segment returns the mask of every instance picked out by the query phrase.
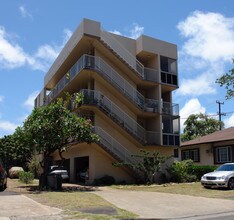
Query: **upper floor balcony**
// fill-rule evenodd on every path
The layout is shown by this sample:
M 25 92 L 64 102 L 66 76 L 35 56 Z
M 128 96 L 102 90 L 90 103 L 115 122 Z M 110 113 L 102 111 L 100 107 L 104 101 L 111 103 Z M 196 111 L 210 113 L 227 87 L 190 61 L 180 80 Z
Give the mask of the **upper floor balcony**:
M 144 111 L 149 112 L 153 112 L 167 114 L 171 113 L 175 114 L 179 113 L 177 104 L 167 103 L 165 102 L 161 103 L 160 101 L 153 99 L 147 99 L 138 91 L 126 80 L 111 67 L 102 59 L 100 57 L 87 55 L 83 55 L 73 66 L 60 80 L 56 85 L 49 93 L 46 98 L 46 104 L 48 104 L 57 97 L 70 82 L 84 69 L 91 69 L 93 70 L 103 77 L 122 93 L 131 101 L 137 106 Z
M 114 103 L 100 92 L 99 91 L 83 89 L 77 94 L 73 97 L 72 102 L 72 109 L 74 109 L 79 106 L 82 105 L 93 105 L 97 107 L 109 117 L 116 123 L 126 131 L 130 134 L 143 145 L 160 145 L 160 141 L 161 141 L 159 132 L 149 131 L 147 131 L 135 120 L 123 111 L 119 106 Z
M 64 88 L 67 85 L 84 69 L 92 69 L 96 71 L 100 75 L 113 85 L 119 90 L 129 99 L 142 109 L 146 111 L 159 112 L 159 104 L 157 100 L 149 99 L 145 99 L 143 95 L 139 92 L 126 80 L 111 67 L 102 59 L 99 57 L 87 55 L 83 55 L 75 64 L 62 78 L 57 84 L 50 92 L 47 96 L 48 102 L 51 102 Z

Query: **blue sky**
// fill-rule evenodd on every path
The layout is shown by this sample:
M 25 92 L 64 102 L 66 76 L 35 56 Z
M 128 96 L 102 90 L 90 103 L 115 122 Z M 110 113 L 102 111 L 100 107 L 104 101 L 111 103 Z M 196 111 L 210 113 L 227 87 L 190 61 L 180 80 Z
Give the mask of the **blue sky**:
M 64 45 L 83 18 L 87 18 L 100 21 L 104 29 L 130 37 L 135 38 L 142 34 L 173 43 L 177 44 L 179 57 L 178 63 L 180 88 L 173 95 L 173 102 L 180 105 L 181 124 L 183 130 L 183 123 L 189 114 L 202 112 L 211 115 L 217 114 L 218 108 L 216 100 L 223 101 L 222 112 L 228 113 L 223 119 L 226 127 L 234 126 L 234 100 L 225 101 L 225 90 L 215 84 L 215 78 L 233 68 L 232 61 L 234 57 L 234 5 L 232 0 L 198 0 L 194 1 L 182 0 L 173 1 L 165 0 L 152 0 L 144 1 L 122 0 L 117 1 L 103 0 L 97 1 L 59 0 L 41 1 L 25 0 L 16 0 L 8 1 L 0 0 L 0 137 L 13 133 L 15 128 L 22 123 L 32 110 L 34 98 L 42 88 L 44 76 L 47 71 Z

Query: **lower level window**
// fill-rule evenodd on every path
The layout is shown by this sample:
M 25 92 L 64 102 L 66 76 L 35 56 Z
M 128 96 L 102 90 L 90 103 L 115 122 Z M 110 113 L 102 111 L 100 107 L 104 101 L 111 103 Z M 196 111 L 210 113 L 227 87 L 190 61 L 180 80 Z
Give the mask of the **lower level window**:
M 182 150 L 181 152 L 181 156 L 182 160 L 192 159 L 194 162 L 199 162 L 199 149 L 197 148 L 198 149 L 194 149 Z
M 217 163 L 223 163 L 230 162 L 232 161 L 231 154 L 231 146 L 227 146 L 223 147 L 217 147 L 216 150 L 216 159 Z

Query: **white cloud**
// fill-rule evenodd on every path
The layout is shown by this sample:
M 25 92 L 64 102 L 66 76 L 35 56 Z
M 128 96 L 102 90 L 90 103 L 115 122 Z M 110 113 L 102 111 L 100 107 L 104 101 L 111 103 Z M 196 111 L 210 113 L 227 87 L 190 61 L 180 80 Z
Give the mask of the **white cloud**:
M 144 27 L 141 26 L 136 23 L 133 23 L 131 28 L 130 28 L 127 30 L 128 34 L 125 34 L 125 35 L 120 32 L 121 31 L 116 30 L 112 31 L 108 31 L 110 32 L 117 35 L 125 36 L 131 38 L 136 39 L 143 34 L 144 30 Z
M 18 45 L 11 40 L 11 36 L 5 31 L 4 27 L 0 27 L 0 68 L 12 69 L 28 65 L 30 68 L 45 71 L 47 71 L 50 66 L 52 63 L 56 58 L 63 47 L 71 35 L 72 33 L 70 30 L 66 29 L 64 31 L 63 41 L 62 41 L 61 45 L 52 45 L 46 44 L 38 47 L 37 51 L 33 54 L 31 55 L 25 52 L 23 48 Z
M 0 123 L 0 130 L 6 131 L 9 132 L 14 132 L 15 130 L 18 126 L 17 124 L 12 123 L 8 121 L 5 121 L 1 120 Z
M 179 23 L 177 27 L 180 31 L 182 35 L 188 39 L 183 46 L 182 50 L 188 55 L 201 58 L 205 60 L 215 61 L 220 59 L 230 61 L 233 56 L 234 52 L 234 18 L 225 18 L 222 14 L 216 13 L 205 13 L 198 11 L 194 11 L 186 20 Z
M 39 93 L 39 91 L 34 91 L 33 93 L 29 95 L 25 102 L 23 104 L 27 109 L 31 111 L 34 107 L 34 101 L 37 96 Z
M 230 117 L 224 120 L 225 128 L 234 127 L 234 112 Z
M 181 81 L 181 85 L 178 93 L 185 95 L 202 95 L 215 93 L 215 80 L 221 74 L 225 73 L 225 67 L 227 63 L 230 64 L 234 55 L 234 17 L 228 18 L 218 13 L 212 13 L 210 12 L 206 13 L 198 11 L 195 11 L 183 21 L 178 24 L 177 27 L 183 37 L 187 39 L 183 45 L 181 51 L 179 51 L 179 65 L 182 71 L 188 73 Z M 191 79 L 191 75 L 191 71 L 194 75 Z
M 4 98 L 5 97 L 0 95 L 0 102 L 3 102 Z
M 23 18 L 27 18 L 27 17 L 32 19 L 32 14 L 28 12 L 28 11 L 25 7 L 21 5 L 19 8 L 20 13 Z
M 122 33 L 116 30 L 112 31 L 108 31 L 111 33 L 122 36 Z
M 73 33 L 72 31 L 68 29 L 64 29 L 63 31 L 64 35 L 63 38 L 63 42 L 61 46 L 59 47 L 63 47 L 67 42 L 69 40 Z
M 144 27 L 140 26 L 136 23 L 133 23 L 133 26 L 130 31 L 131 35 L 129 37 L 134 39 L 138 38 L 141 34 L 142 35 L 144 31 Z
M 14 68 L 22 66 L 26 64 L 30 59 L 30 58 L 19 45 L 13 42 L 10 42 L 10 37 L 6 32 L 4 28 L 5 27 L 0 26 L 0 63 L 2 67 L 7 68 Z
M 189 101 L 185 103 L 184 107 L 180 110 L 180 114 L 181 120 L 180 118 L 181 131 L 185 130 L 184 129 L 184 123 L 188 117 L 192 114 L 196 114 L 203 113 L 203 115 L 206 111 L 205 107 L 203 107 L 197 98 L 193 98 L 195 99 L 190 99 Z
M 197 96 L 207 94 L 212 94 L 216 93 L 216 90 L 213 88 L 211 79 L 213 79 L 213 76 L 209 74 L 205 73 L 203 73 L 203 74 L 196 77 L 197 78 L 189 79 L 182 79 L 181 81 L 181 85 L 178 91 L 179 94 L 184 95 L 195 95 Z

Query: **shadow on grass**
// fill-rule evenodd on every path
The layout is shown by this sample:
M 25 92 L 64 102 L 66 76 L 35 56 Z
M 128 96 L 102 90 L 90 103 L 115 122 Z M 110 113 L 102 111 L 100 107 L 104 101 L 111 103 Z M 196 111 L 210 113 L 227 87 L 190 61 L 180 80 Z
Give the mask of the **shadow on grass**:
M 20 189 L 25 192 L 31 194 L 38 194 L 48 192 L 62 192 L 66 193 L 79 192 L 88 192 L 97 191 L 98 189 L 98 188 L 94 186 L 90 186 L 74 185 L 70 184 L 69 186 L 66 185 L 62 186 L 62 189 L 56 189 L 48 187 L 41 188 L 37 185 L 23 185 L 15 187 L 15 188 Z

